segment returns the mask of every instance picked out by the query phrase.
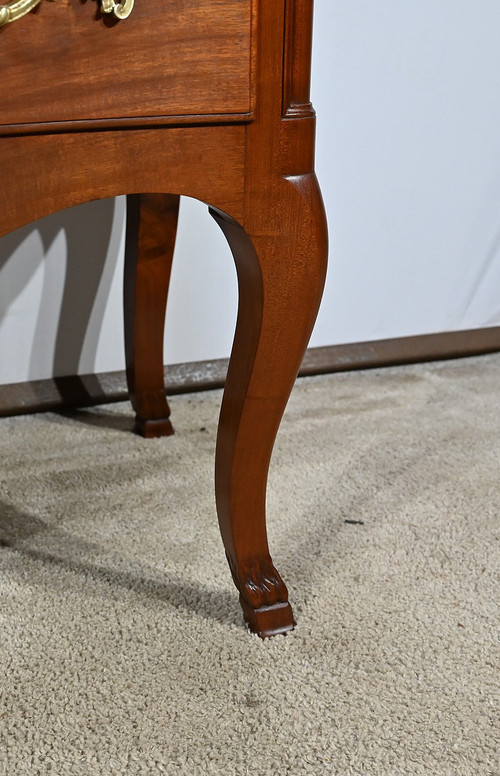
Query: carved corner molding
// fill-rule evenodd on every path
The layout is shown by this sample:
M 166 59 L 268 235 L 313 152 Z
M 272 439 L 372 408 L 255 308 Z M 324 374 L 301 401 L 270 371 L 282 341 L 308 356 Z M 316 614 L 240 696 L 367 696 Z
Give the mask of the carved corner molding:
M 311 118 L 315 116 L 315 112 L 310 100 L 310 87 L 312 42 L 313 0 L 285 0 L 285 41 L 283 87 L 283 118 Z

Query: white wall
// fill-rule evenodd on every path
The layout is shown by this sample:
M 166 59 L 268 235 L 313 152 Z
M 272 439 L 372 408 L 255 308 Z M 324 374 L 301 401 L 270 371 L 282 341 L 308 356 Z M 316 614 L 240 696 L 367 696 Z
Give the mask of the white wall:
M 500 324 L 500 91 L 498 87 L 500 6 L 495 0 L 332 0 L 316 0 L 313 98 L 318 114 L 317 166 L 331 227 L 331 265 L 325 296 L 311 344 L 315 346 Z M 45 219 L 0 240 L 0 384 L 59 375 L 123 369 L 121 302 L 124 200 L 88 204 Z M 236 311 L 236 282 L 232 260 L 221 233 L 200 203 L 184 199 L 168 309 L 165 360 L 169 363 L 218 358 L 229 354 Z
M 493 325 L 500 323 L 500 91 L 497 84 L 500 71 L 500 4 L 494 0 L 319 0 L 316 5 L 316 28 L 313 91 L 318 114 L 317 168 L 321 179 L 332 232 L 331 273 L 313 344 L 347 342 Z

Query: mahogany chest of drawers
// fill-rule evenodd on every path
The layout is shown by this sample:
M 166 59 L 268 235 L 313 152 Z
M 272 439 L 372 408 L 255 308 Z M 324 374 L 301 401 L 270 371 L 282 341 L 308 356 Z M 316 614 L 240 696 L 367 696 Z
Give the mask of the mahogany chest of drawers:
M 204 200 L 229 241 L 237 268 L 239 287 L 238 321 L 220 417 L 216 458 L 216 493 L 219 522 L 229 564 L 247 622 L 262 637 L 288 631 L 295 625 L 285 586 L 269 555 L 265 511 L 267 471 L 276 433 L 314 323 L 324 283 L 327 247 L 326 226 L 319 188 L 313 171 L 315 119 L 309 96 L 313 0 L 39 0 L 0 0 L 0 70 L 3 82 L 0 106 L 0 236 L 40 217 L 86 201 L 127 194 L 129 199 L 125 304 L 129 382 L 140 428 L 168 434 L 168 410 L 162 384 L 161 341 L 168 277 L 168 255 L 176 228 L 171 208 L 181 194 Z M 168 476 L 165 472 L 165 492 L 168 499 Z

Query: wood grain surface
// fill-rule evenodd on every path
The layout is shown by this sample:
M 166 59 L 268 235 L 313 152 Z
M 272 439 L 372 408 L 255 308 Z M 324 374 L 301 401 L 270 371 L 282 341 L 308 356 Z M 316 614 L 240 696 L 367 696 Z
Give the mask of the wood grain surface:
M 3 84 L 0 106 L 0 124 L 9 125 L 86 120 L 101 120 L 121 118 L 223 114 L 242 114 L 250 112 L 251 74 L 251 22 L 252 0 L 137 0 L 129 18 L 120 22 L 100 13 L 97 0 L 58 0 L 54 2 L 42 2 L 35 11 L 0 29 L 0 68 Z

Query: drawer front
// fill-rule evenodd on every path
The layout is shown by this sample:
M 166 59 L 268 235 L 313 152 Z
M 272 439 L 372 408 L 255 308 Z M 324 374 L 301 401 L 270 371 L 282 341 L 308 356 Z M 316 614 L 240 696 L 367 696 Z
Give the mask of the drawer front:
M 141 117 L 204 116 L 223 114 L 247 114 L 251 109 L 251 60 L 252 0 L 137 0 L 129 18 L 116 22 L 99 12 L 100 0 L 43 0 L 36 10 L 0 29 L 0 70 L 3 84 L 0 102 L 0 125 L 11 125 L 69 121 L 96 121 L 108 119 L 137 119 Z

